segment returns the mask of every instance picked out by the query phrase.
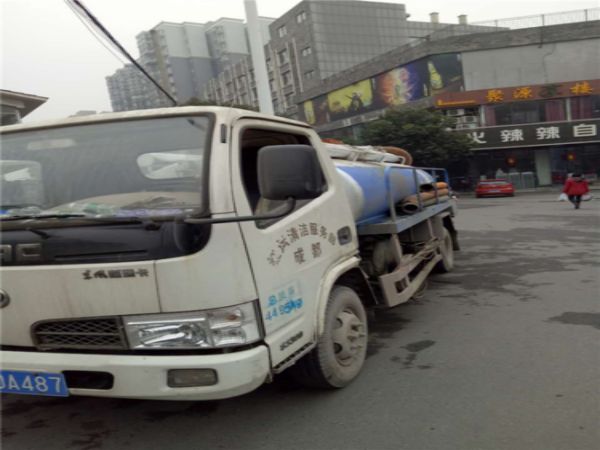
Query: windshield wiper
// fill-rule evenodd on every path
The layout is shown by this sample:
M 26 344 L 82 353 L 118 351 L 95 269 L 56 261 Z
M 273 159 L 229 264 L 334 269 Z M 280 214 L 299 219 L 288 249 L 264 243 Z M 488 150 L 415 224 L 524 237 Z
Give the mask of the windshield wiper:
M 29 220 L 38 220 L 51 219 L 74 218 L 78 218 L 85 217 L 87 218 L 90 217 L 84 214 L 68 213 L 63 213 L 61 214 L 47 214 L 25 215 L 14 215 L 0 218 L 0 221 L 6 221 Z
M 81 219 L 85 221 L 90 221 L 96 223 L 109 225 L 110 224 L 120 224 L 124 223 L 129 224 L 133 224 L 137 223 L 145 225 L 146 229 L 159 229 L 161 225 L 149 217 L 140 217 L 136 216 L 128 217 L 109 216 L 101 217 L 96 217 L 84 214 L 76 213 L 58 213 L 56 214 L 22 215 L 11 216 L 0 218 L 0 222 L 15 221 L 42 221 L 48 219 Z

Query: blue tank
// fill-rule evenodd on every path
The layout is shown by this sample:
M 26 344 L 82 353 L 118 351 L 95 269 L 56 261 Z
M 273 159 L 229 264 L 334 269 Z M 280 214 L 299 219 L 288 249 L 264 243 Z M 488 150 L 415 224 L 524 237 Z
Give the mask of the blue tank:
M 361 224 L 374 222 L 389 215 L 390 197 L 391 195 L 394 205 L 406 197 L 417 193 L 420 185 L 433 182 L 432 176 L 425 171 L 408 166 L 403 166 L 396 164 L 363 162 L 340 160 L 333 160 L 344 183 L 345 189 L 356 223 Z M 414 176 L 415 170 L 417 175 L 417 184 L 415 184 Z

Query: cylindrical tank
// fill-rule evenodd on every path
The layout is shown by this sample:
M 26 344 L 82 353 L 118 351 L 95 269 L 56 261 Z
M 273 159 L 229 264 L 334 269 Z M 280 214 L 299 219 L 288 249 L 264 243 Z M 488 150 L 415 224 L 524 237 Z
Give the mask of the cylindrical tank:
M 434 182 L 432 175 L 422 170 L 416 168 L 417 184 L 415 184 L 413 167 L 387 163 L 339 160 L 333 160 L 342 180 L 355 220 L 358 224 L 372 221 L 389 214 L 390 202 L 390 195 L 394 204 L 408 196 L 417 194 L 420 185 Z

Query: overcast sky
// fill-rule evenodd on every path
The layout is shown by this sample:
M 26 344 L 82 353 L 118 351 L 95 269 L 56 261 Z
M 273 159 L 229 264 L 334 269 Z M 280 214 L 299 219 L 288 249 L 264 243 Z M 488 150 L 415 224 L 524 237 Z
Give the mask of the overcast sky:
M 49 101 L 27 117 L 26 121 L 63 117 L 85 109 L 102 111 L 111 109 L 104 77 L 112 73 L 123 64 L 104 48 L 87 30 L 62 0 L 0 0 L 1 58 L 2 71 L 0 81 L 1 88 L 49 97 Z M 223 17 L 244 18 L 244 0 L 82 0 L 85 4 L 126 47 L 137 58 L 135 35 L 154 26 L 161 21 L 184 22 L 208 22 Z M 429 12 L 439 11 L 441 21 L 456 23 L 458 14 L 467 14 L 470 22 L 598 7 L 600 0 L 466 0 L 386 0 L 391 3 L 404 3 L 412 20 L 429 21 Z M 259 16 L 279 17 L 300 0 L 257 0 Z

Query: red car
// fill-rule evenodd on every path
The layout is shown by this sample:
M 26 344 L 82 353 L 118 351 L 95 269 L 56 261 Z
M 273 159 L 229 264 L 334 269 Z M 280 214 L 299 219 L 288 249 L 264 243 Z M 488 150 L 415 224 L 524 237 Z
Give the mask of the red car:
M 514 196 L 515 192 L 514 187 L 511 183 L 505 180 L 501 180 L 489 179 L 490 180 L 480 181 L 477 185 L 475 192 L 477 198 L 485 197 L 498 196 Z

